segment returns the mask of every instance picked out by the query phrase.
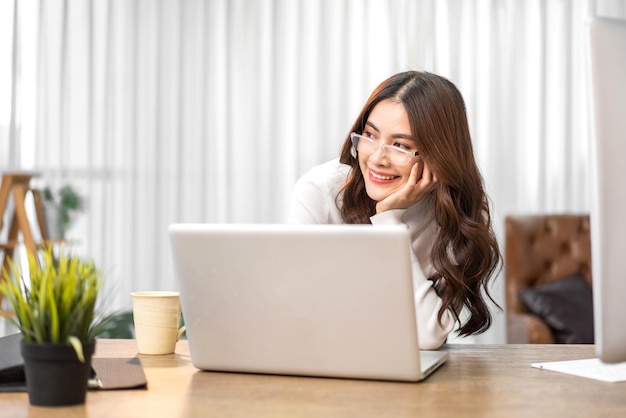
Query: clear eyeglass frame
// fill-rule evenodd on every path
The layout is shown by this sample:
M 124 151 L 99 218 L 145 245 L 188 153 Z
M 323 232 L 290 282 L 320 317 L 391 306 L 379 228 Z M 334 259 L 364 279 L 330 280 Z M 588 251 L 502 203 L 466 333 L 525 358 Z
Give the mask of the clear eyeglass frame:
M 361 148 L 360 152 L 371 155 L 380 150 L 381 149 L 386 157 L 395 164 L 402 165 L 411 162 L 414 158 L 419 156 L 419 152 L 413 152 L 401 149 L 392 145 L 381 144 L 376 141 L 352 131 L 350 135 L 352 146 L 353 155 L 356 157 L 359 148 Z

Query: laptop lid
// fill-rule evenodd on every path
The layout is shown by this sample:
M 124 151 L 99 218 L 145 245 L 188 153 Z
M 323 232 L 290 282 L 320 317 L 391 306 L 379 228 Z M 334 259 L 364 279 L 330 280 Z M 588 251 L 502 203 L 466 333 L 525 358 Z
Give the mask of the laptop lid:
M 419 352 L 409 249 L 411 240 L 405 226 L 337 225 L 246 225 L 224 224 L 173 224 L 169 229 L 175 269 L 180 286 L 182 307 L 192 361 L 195 367 L 206 370 L 409 381 L 419 381 L 446 359 L 446 352 L 424 352 L 424 359 Z

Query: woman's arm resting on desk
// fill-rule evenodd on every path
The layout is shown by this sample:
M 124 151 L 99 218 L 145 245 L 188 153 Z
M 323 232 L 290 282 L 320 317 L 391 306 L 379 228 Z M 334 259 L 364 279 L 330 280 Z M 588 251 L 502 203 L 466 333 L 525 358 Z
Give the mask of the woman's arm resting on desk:
M 449 310 L 445 312 L 441 319 L 441 324 L 438 320 L 438 313 L 442 305 L 441 299 L 437 294 L 432 281 L 428 279 L 414 251 L 410 251 L 411 259 L 415 302 L 417 314 L 418 332 L 418 338 L 420 349 L 435 349 L 441 346 L 445 341 L 448 335 L 453 329 L 456 322 L 455 317 Z M 402 223 L 402 216 L 405 210 L 391 210 L 374 216 L 371 218 L 373 225 L 392 224 L 398 224 Z M 427 242 L 413 242 L 413 248 L 430 248 Z M 415 239 L 415 241 L 422 241 L 426 239 L 421 233 Z

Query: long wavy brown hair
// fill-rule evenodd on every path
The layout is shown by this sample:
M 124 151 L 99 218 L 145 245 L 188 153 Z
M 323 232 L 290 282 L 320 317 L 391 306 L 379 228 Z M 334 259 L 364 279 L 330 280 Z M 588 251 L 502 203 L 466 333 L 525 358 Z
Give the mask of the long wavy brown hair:
M 447 308 L 459 316 L 461 307 L 467 308 L 469 315 L 459 327 L 459 335 L 479 334 L 487 330 L 492 322 L 492 316 L 487 304 L 487 297 L 499 308 L 489 293 L 488 284 L 501 264 L 501 252 L 491 224 L 489 201 L 484 189 L 483 179 L 475 161 L 463 97 L 454 84 L 445 78 L 428 72 L 409 71 L 397 74 L 384 81 L 372 93 L 350 131 L 362 133 L 371 112 L 378 103 L 387 99 L 393 99 L 402 103 L 407 113 L 412 133 L 421 156 L 428 164 L 437 177 L 437 183 L 429 195 L 430 209 L 439 227 L 439 231 L 432 248 L 432 261 L 435 272 L 429 279 L 437 284 L 436 289 L 443 303 L 438 315 L 439 321 Z M 370 217 L 376 213 L 376 203 L 367 194 L 358 159 L 351 153 L 351 142 L 348 134 L 341 151 L 340 161 L 352 167 L 343 191 L 342 215 L 345 223 L 370 223 Z

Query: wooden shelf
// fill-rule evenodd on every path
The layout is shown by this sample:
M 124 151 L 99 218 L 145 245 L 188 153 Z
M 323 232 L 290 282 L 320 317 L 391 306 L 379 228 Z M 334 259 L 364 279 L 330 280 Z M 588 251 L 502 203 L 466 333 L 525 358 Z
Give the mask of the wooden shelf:
M 21 243 L 17 241 L 10 241 L 6 242 L 0 243 L 0 250 L 7 250 L 16 248 Z
M 7 240 L 4 242 L 0 242 L 0 247 L 2 263 L 2 268 L 8 268 L 8 260 L 13 257 L 14 251 L 19 245 L 25 245 L 28 250 L 34 252 L 41 247 L 42 242 L 35 242 L 31 229 L 25 205 L 26 197 L 30 191 L 35 197 L 35 192 L 30 187 L 30 181 L 33 176 L 39 175 L 39 173 L 31 171 L 13 171 L 11 172 L 3 172 L 0 187 L 0 230 L 7 226 L 8 230 Z M 13 197 L 14 209 L 9 215 L 9 225 L 2 225 L 5 215 L 8 210 L 8 204 L 11 196 Z M 39 216 L 43 209 L 37 208 L 37 221 L 42 231 L 44 231 L 43 216 Z M 22 237 L 23 241 L 17 240 L 20 233 Z M 36 201 L 36 206 L 42 203 Z M 2 302 L 2 296 L 0 296 L 0 305 Z M 46 239 L 43 233 L 42 238 Z M 0 280 L 4 279 L 0 275 Z

